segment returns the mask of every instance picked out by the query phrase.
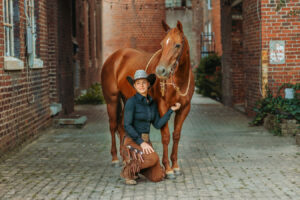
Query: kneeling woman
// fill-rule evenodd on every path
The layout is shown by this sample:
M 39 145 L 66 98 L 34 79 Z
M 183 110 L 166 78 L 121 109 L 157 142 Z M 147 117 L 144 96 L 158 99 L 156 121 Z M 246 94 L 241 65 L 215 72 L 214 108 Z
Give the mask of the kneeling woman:
M 134 79 L 128 76 L 127 79 L 132 86 L 137 90 L 136 94 L 132 97 L 128 99 L 125 105 L 124 118 L 124 127 L 127 134 L 125 137 L 123 144 L 123 155 L 125 158 L 125 165 L 122 170 L 121 175 L 125 180 L 125 184 L 136 184 L 135 177 L 136 179 L 138 173 L 142 174 L 151 181 L 156 182 L 161 181 L 165 175 L 163 168 L 161 167 L 158 154 L 155 152 L 149 139 L 150 124 L 153 124 L 155 128 L 159 129 L 165 125 L 170 118 L 172 112 L 178 110 L 180 107 L 180 103 L 177 103 L 173 106 L 160 118 L 157 105 L 148 94 L 148 90 L 154 83 L 156 78 L 154 74 L 147 75 L 144 70 L 137 70 L 134 75 Z

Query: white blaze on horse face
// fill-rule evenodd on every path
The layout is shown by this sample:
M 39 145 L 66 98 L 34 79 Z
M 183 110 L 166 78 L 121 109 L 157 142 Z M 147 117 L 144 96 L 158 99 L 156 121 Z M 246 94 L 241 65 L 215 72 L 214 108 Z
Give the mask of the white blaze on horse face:
M 170 38 L 168 38 L 166 42 L 167 46 L 170 40 Z

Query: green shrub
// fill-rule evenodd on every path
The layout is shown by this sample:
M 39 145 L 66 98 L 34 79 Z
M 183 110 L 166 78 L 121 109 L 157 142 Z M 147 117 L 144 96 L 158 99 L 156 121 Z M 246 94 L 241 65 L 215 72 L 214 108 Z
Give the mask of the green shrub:
M 105 102 L 103 97 L 101 84 L 97 83 L 95 83 L 88 89 L 87 90 L 86 94 L 82 95 L 75 99 L 75 103 L 78 104 L 103 104 Z
M 280 123 L 282 119 L 296 119 L 298 124 L 300 124 L 300 101 L 298 96 L 296 93 L 294 99 L 286 99 L 281 96 L 277 95 L 279 96 L 274 97 L 272 93 L 268 88 L 267 91 L 267 96 L 264 98 L 256 102 L 256 105 L 253 110 L 256 112 L 256 115 L 250 124 L 251 125 L 259 125 L 263 124 L 265 117 L 269 114 L 271 114 L 275 116 L 275 120 L 278 125 Z M 300 85 L 300 84 L 293 85 L 291 84 L 286 84 L 283 86 L 288 86 L 295 89 L 295 90 L 299 89 Z M 275 127 L 274 128 L 274 132 L 279 135 L 281 134 L 279 129 Z M 277 94 L 279 94 L 281 89 L 284 88 L 281 86 L 278 90 Z
M 221 65 L 221 60 L 219 56 L 215 54 L 212 54 L 208 56 L 203 58 L 200 63 L 198 68 L 196 70 L 196 83 L 197 92 L 203 95 L 204 96 L 210 97 L 219 101 L 221 100 L 221 89 L 222 79 L 220 67 Z

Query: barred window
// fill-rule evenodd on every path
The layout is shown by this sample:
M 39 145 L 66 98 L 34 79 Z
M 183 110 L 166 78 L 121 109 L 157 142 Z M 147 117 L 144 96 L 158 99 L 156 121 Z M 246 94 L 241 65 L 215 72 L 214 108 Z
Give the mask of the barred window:
M 13 1 L 11 0 L 3 0 L 4 19 L 4 23 L 5 37 L 5 56 L 14 56 L 14 33 L 13 14 Z

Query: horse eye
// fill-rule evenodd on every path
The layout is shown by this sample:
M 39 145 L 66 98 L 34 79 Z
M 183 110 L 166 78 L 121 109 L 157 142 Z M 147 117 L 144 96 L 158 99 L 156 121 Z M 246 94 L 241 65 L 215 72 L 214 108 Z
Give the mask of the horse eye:
M 180 44 L 176 44 L 175 46 L 176 48 L 180 48 L 181 45 Z

